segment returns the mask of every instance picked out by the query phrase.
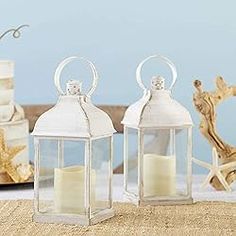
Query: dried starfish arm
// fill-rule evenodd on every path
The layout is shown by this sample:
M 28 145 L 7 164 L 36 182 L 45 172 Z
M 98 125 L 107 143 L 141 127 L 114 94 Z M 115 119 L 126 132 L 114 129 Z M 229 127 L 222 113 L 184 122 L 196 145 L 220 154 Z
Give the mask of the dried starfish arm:
M 27 147 L 24 145 L 20 146 L 8 147 L 7 150 L 7 154 L 10 158 L 11 159 L 12 159 L 19 153 Z
M 17 146 L 15 147 L 8 147 L 6 153 L 7 158 L 4 164 L 4 168 L 9 176 L 11 177 L 13 181 L 17 183 L 20 182 L 21 182 L 21 178 L 16 168 L 12 163 L 12 159 L 20 152 L 25 149 L 26 146 Z
M 17 171 L 16 172 L 16 168 L 12 165 L 11 161 L 7 161 L 4 163 L 4 167 L 7 173 L 15 183 L 16 183 L 20 182 L 21 178 Z

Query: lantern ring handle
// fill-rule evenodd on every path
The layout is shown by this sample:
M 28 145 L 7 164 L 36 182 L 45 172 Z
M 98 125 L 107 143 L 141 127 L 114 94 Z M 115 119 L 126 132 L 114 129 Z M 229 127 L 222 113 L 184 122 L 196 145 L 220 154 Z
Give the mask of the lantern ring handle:
M 144 84 L 143 83 L 141 76 L 141 73 L 143 65 L 149 60 L 153 58 L 157 58 L 159 59 L 167 65 L 168 65 L 171 70 L 172 76 L 172 82 L 169 88 L 169 90 L 173 90 L 172 89 L 176 82 L 177 76 L 177 71 L 175 65 L 167 58 L 161 55 L 155 54 L 156 55 L 152 55 L 143 60 L 138 66 L 136 70 L 136 79 L 139 85 L 144 91 L 144 92 L 148 91 Z
M 72 57 L 65 58 L 58 66 L 55 72 L 54 77 L 54 82 L 57 89 L 60 95 L 65 95 L 66 93 L 62 90 L 60 81 L 61 73 L 65 66 L 71 62 L 75 60 L 80 60 L 86 62 L 89 66 L 92 72 L 93 76 L 93 80 L 92 85 L 88 92 L 87 92 L 86 96 L 89 97 L 93 94 L 97 86 L 98 80 L 98 74 L 96 69 L 93 63 L 90 61 L 82 57 L 76 56 L 70 56 Z

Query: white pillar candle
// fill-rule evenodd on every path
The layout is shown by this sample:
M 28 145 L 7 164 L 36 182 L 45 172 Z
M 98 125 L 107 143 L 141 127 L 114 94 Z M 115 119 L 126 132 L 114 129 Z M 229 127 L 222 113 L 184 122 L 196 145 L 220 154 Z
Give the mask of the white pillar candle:
M 73 166 L 71 167 L 59 168 L 55 168 L 54 173 L 54 183 L 55 211 L 62 213 L 85 213 L 85 166 Z M 91 205 L 94 206 L 95 204 L 95 185 L 96 181 L 95 170 L 92 169 L 90 173 L 91 173 Z
M 164 156 L 153 154 L 145 154 L 143 157 L 143 178 L 144 192 L 144 196 L 172 196 L 176 194 L 176 160 L 175 156 Z

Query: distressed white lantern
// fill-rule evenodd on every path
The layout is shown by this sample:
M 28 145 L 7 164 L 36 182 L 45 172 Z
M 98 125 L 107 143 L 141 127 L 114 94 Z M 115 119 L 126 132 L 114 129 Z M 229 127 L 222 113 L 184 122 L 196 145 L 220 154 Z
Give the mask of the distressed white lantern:
M 128 107 L 122 122 L 124 125 L 124 189 L 126 197 L 138 205 L 185 204 L 192 203 L 191 184 L 192 132 L 193 123 L 189 112 L 180 104 L 172 98 L 171 91 L 176 81 L 177 73 L 174 64 L 168 59 L 162 56 L 154 55 L 147 58 L 138 65 L 136 73 L 137 82 L 144 92 L 143 97 L 135 103 Z M 144 63 L 153 58 L 157 58 L 169 66 L 172 72 L 173 80 L 169 89 L 165 89 L 165 79 L 160 76 L 153 76 L 151 83 L 151 88 L 147 89 L 144 85 L 141 78 L 141 71 Z
M 113 134 L 115 131 L 111 120 L 107 114 L 93 105 L 90 98 L 97 85 L 98 75 L 94 65 L 89 61 L 83 58 L 74 56 L 68 58 L 61 62 L 56 71 L 54 79 L 56 87 L 60 95 L 57 103 L 53 108 L 41 115 L 36 124 L 33 132 L 35 149 L 35 182 L 34 189 L 35 193 L 34 206 L 34 214 L 33 219 L 37 222 L 77 224 L 82 225 L 89 225 L 94 224 L 114 216 L 114 211 L 112 208 L 112 178 Z M 60 76 L 64 66 L 75 60 L 79 60 L 88 64 L 93 74 L 93 85 L 86 95 L 82 93 L 80 81 L 68 81 L 65 94 L 60 85 Z

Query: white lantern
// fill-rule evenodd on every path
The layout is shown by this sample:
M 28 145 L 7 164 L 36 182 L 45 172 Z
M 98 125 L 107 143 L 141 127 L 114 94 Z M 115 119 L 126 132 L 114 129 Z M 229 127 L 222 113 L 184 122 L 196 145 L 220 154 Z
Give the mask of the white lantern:
M 190 114 L 185 108 L 172 98 L 171 93 L 172 88 L 175 84 L 177 75 L 175 66 L 170 60 L 162 56 L 154 55 L 147 58 L 138 65 L 136 72 L 136 76 L 139 86 L 144 90 L 144 94 L 142 98 L 128 108 L 122 122 L 124 125 L 124 186 L 125 194 L 130 200 L 138 205 L 180 204 L 192 203 L 191 184 L 192 132 L 193 123 Z M 153 58 L 157 58 L 169 66 L 172 72 L 173 81 L 169 89 L 165 89 L 165 82 L 164 78 L 160 76 L 152 77 L 151 88 L 147 90 L 141 79 L 141 71 L 143 64 Z
M 56 87 L 60 95 L 57 104 L 51 109 L 43 114 L 37 121 L 33 132 L 35 147 L 35 183 L 34 188 L 35 192 L 34 207 L 34 221 L 51 223 L 55 222 L 72 224 L 89 225 L 94 224 L 114 216 L 114 211 L 112 208 L 112 178 L 113 134 L 115 131 L 111 120 L 107 114 L 93 105 L 90 98 L 97 85 L 98 75 L 94 65 L 88 60 L 78 57 L 69 57 L 62 62 L 56 70 L 54 79 Z M 78 81 L 68 81 L 67 86 L 66 93 L 64 93 L 60 85 L 60 76 L 64 66 L 77 59 L 87 63 L 92 71 L 93 75 L 93 83 L 92 87 L 86 95 L 81 92 L 81 83 Z

